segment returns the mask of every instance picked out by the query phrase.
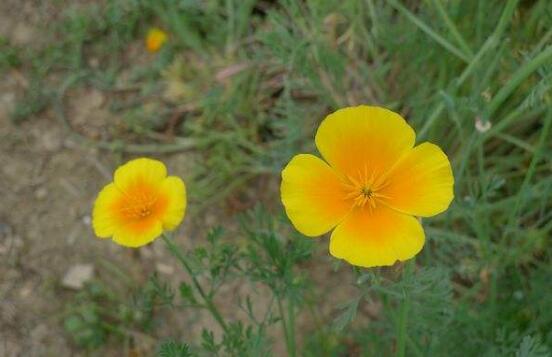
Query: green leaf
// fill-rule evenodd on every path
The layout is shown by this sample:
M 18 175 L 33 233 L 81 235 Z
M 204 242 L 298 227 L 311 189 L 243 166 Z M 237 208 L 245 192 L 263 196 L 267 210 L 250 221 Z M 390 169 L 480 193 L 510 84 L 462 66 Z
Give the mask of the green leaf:
M 190 350 L 188 345 L 184 343 L 179 343 L 172 341 L 168 341 L 161 344 L 158 351 L 157 356 L 160 357 L 190 357 L 194 356 Z
M 545 345 L 541 344 L 540 340 L 536 338 L 529 336 L 525 336 L 520 344 L 519 348 L 516 352 L 516 357 L 547 357 L 551 356 L 551 352 Z
M 338 317 L 334 319 L 333 324 L 333 328 L 337 331 L 341 331 L 355 319 L 361 297 L 360 296 L 344 304 L 342 312 Z
M 180 292 L 181 298 L 194 304 L 198 302 L 197 301 L 194 295 L 192 287 L 188 284 L 184 282 L 181 282 L 179 286 L 179 290 Z

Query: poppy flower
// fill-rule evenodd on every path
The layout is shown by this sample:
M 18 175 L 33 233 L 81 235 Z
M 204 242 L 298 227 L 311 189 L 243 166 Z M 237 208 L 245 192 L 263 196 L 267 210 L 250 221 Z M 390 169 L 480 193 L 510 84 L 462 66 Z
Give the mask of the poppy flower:
M 148 32 L 146 36 L 146 40 L 145 41 L 147 50 L 152 53 L 158 52 L 161 48 L 167 41 L 168 37 L 166 33 L 162 30 L 158 28 L 151 28 Z
M 287 215 L 296 229 L 304 235 L 313 237 L 323 235 L 333 229 L 330 239 L 330 252 L 334 257 L 343 259 L 351 264 L 364 267 L 386 266 L 412 258 L 423 248 L 425 236 L 419 217 L 430 217 L 445 211 L 453 199 L 453 187 L 454 181 L 450 163 L 444 152 L 436 145 L 426 142 L 415 146 L 415 132 L 400 115 L 384 108 L 368 106 L 360 106 L 341 109 L 327 116 L 320 125 L 316 134 L 315 143 L 324 160 L 310 154 L 295 155 L 282 172 L 281 198 Z
M 113 182 L 105 186 L 100 192 L 94 204 L 92 219 L 92 224 L 95 234 L 102 239 L 112 237 L 113 241 L 123 246 L 132 247 L 140 247 L 152 241 L 158 237 L 165 231 L 174 230 L 181 222 L 184 216 L 186 207 L 186 191 L 184 182 L 177 176 L 167 176 L 167 169 L 162 162 L 146 158 L 139 158 L 128 162 L 117 169 L 114 174 Z

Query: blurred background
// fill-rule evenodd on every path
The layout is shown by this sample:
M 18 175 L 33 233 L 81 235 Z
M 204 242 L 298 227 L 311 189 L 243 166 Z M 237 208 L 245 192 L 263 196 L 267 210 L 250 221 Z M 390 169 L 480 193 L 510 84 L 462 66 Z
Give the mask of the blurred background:
M 186 250 L 204 244 L 206 231 L 217 225 L 226 228 L 226 240 L 239 247 L 243 239 L 235 217 L 260 204 L 274 217 L 282 216 L 278 190 L 280 170 L 296 152 L 315 152 L 313 135 L 321 119 L 339 107 L 361 104 L 381 105 L 401 113 L 417 131 L 417 143 L 429 140 L 441 146 L 451 159 L 456 180 L 455 199 L 449 211 L 424 222 L 428 241 L 416 264 L 424 270 L 413 295 L 418 298 L 408 356 L 550 356 L 552 345 L 552 139 L 552 0 L 307 0 L 303 1 L 235 0 L 1 0 L 0 11 L 0 356 L 148 356 L 156 354 L 160 340 L 173 337 L 199 345 L 203 328 L 217 329 L 209 318 L 193 312 L 174 313 L 155 304 L 160 289 L 149 277 L 157 275 L 170 283 L 179 281 L 181 272 L 160 241 L 134 251 L 94 238 L 90 225 L 91 204 L 100 188 L 111 180 L 112 169 L 130 158 L 147 155 L 165 161 L 171 173 L 186 179 L 189 195 L 189 212 L 175 239 Z M 386 310 L 379 292 L 366 292 L 361 303 L 355 298 L 364 288 L 347 267 L 328 257 L 326 238 L 314 242 L 312 259 L 295 267 L 311 280 L 319 300 L 309 304 L 318 307 L 317 318 L 302 318 L 297 338 L 304 356 L 384 356 L 393 354 L 393 309 Z M 247 295 L 251 288 L 237 282 L 221 293 L 220 308 L 231 317 L 241 318 L 228 296 Z M 153 28 L 163 31 L 167 41 L 147 47 L 148 32 Z M 272 356 L 286 355 L 277 329 L 273 329 Z M 268 295 L 260 293 L 253 298 L 261 305 Z M 397 267 L 380 270 L 393 278 Z

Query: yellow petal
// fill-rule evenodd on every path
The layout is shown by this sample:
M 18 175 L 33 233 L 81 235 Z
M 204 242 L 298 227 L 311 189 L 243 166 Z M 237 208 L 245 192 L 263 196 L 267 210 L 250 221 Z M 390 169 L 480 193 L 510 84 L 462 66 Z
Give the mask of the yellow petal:
M 94 204 L 92 216 L 92 224 L 95 235 L 101 238 L 107 238 L 113 235 L 119 223 L 117 214 L 114 214 L 114 207 L 122 198 L 122 194 L 113 183 L 110 183 L 101 190 Z
M 146 184 L 151 185 L 155 185 L 160 183 L 167 177 L 167 171 L 165 165 L 160 161 L 147 158 L 140 158 L 129 161 L 115 170 L 114 179 L 114 183 L 121 191 L 126 192 L 130 189 L 132 189 L 138 185 L 142 185 Z
M 399 211 L 412 215 L 426 217 L 433 216 L 446 210 L 453 199 L 453 188 L 454 180 L 450 163 L 447 157 L 439 147 L 430 143 L 422 143 L 410 151 L 392 170 L 386 180 L 385 186 L 381 189 L 382 201 L 387 205 Z
M 161 218 L 162 223 L 164 230 L 174 230 L 181 222 L 185 214 L 186 206 L 186 190 L 184 182 L 179 177 L 173 176 L 168 176 L 162 183 L 160 187 L 160 194 L 165 195 L 168 201 L 166 208 Z
M 151 242 L 162 234 L 163 230 L 161 221 L 155 218 L 139 220 L 130 222 L 118 227 L 117 228 L 113 236 L 113 241 L 123 246 L 129 247 L 133 247 L 133 248 L 142 246 Z
M 412 258 L 421 250 L 424 244 L 425 236 L 420 223 L 414 217 L 402 214 L 379 204 L 375 209 L 363 208 L 355 208 L 333 232 L 331 236 L 330 247 L 330 252 L 334 257 L 342 259 L 356 266 L 368 267 L 393 265 L 398 260 L 402 261 Z
M 413 147 L 415 139 L 415 134 L 413 130 L 400 115 L 384 108 L 367 106 L 358 106 L 341 109 L 327 116 L 322 122 L 316 134 L 315 141 L 320 152 L 326 161 L 337 171 L 350 177 L 355 177 L 360 174 L 370 177 L 376 177 L 384 173 L 396 163 L 400 157 Z
M 322 160 L 312 155 L 301 154 L 295 156 L 288 164 L 282 172 L 281 197 L 286 213 L 297 230 L 307 236 L 318 236 L 327 232 L 338 224 L 352 207 L 352 203 L 347 200 L 342 183 L 334 171 Z

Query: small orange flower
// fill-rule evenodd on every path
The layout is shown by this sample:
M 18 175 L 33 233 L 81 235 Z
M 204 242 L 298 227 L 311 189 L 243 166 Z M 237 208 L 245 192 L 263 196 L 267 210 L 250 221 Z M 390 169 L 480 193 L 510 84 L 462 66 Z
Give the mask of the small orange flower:
M 186 207 L 186 196 L 185 183 L 177 176 L 167 176 L 166 167 L 162 162 L 146 158 L 139 158 L 128 162 L 117 169 L 114 174 L 114 181 L 103 188 L 94 203 L 92 223 L 95 234 L 102 239 L 112 237 L 115 242 L 123 246 L 132 247 L 140 247 L 152 241 L 158 237 L 165 231 L 174 230 L 181 222 L 184 216 Z
M 162 30 L 158 28 L 151 28 L 148 32 L 146 38 L 146 47 L 148 51 L 153 53 L 158 52 L 161 48 L 167 41 L 168 37 L 166 33 Z
M 414 146 L 415 132 L 400 115 L 381 107 L 360 106 L 341 109 L 326 117 L 316 132 L 315 143 L 325 161 L 313 155 L 305 154 L 296 155 L 282 171 L 281 198 L 287 214 L 296 229 L 307 236 L 318 236 L 333 230 L 330 240 L 330 254 L 354 265 L 366 267 L 393 265 L 398 260 L 403 261 L 411 258 L 423 248 L 425 237 L 420 221 L 413 216 L 428 217 L 445 211 L 452 200 L 454 179 L 448 158 L 438 146 L 427 142 Z

